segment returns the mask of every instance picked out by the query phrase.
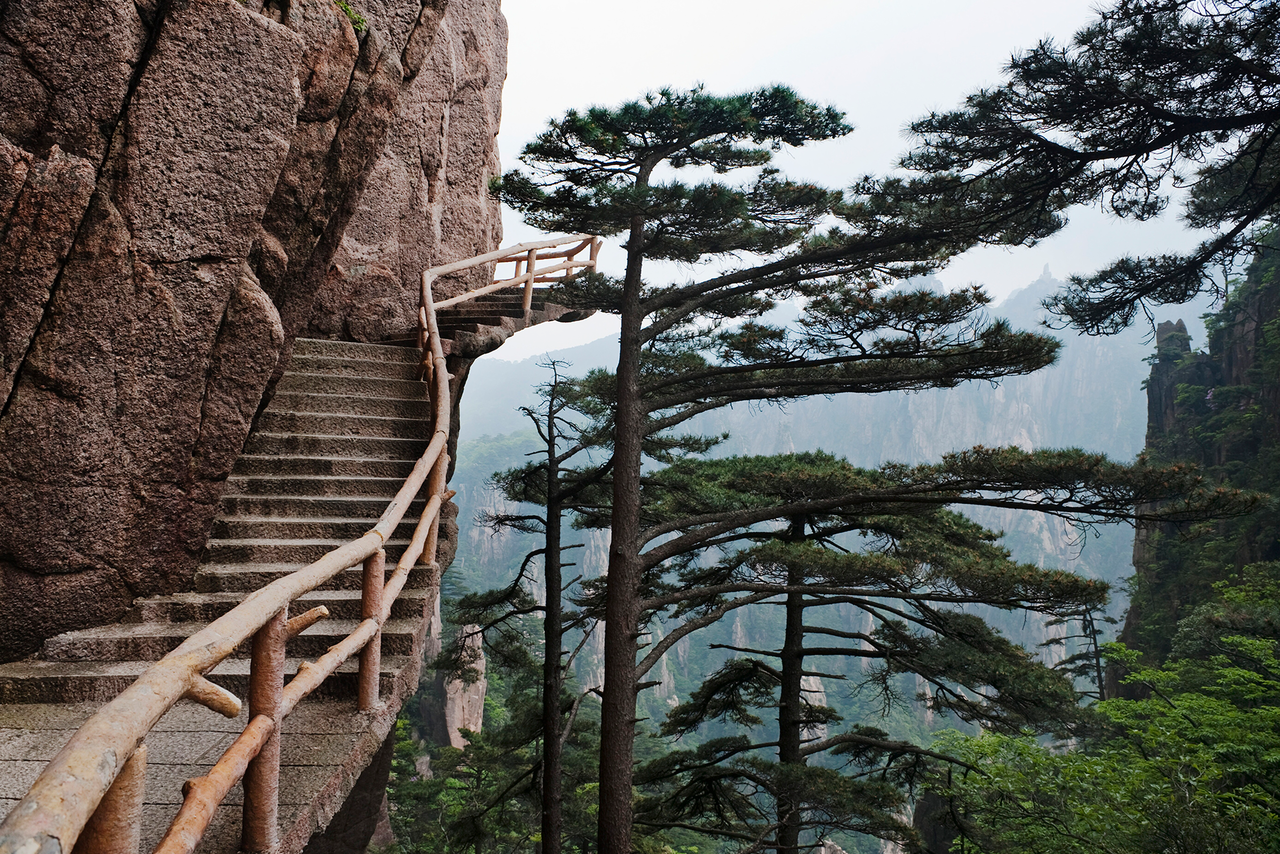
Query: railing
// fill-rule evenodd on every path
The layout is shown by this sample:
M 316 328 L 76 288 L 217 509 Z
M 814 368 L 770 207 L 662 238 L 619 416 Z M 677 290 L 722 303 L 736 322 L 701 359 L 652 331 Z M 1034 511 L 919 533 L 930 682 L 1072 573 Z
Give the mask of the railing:
M 531 310 L 533 287 L 536 283 L 552 283 L 565 281 L 583 269 L 595 269 L 602 240 L 598 236 L 580 234 L 520 244 L 469 259 L 428 269 L 422 275 L 420 298 L 418 343 L 424 354 L 422 374 L 429 372 L 426 353 L 428 309 L 433 283 L 437 278 L 488 263 L 496 265 L 494 279 L 491 284 L 435 304 L 436 309 L 447 308 L 484 295 L 515 286 L 523 286 L 523 309 L 526 314 Z M 498 275 L 498 266 L 508 263 L 514 264 L 514 275 L 504 278 Z M 539 268 L 538 262 L 562 260 Z M 587 260 L 579 260 L 578 256 L 586 249 L 588 253 Z M 562 248 L 566 242 L 575 242 L 571 247 Z
M 440 508 L 453 494 L 446 486 L 450 391 L 435 311 L 507 287 L 524 284 L 527 314 L 533 283 L 562 279 L 595 264 L 600 240 L 585 234 L 524 244 L 424 271 L 420 315 L 424 376 L 433 399 L 434 430 L 428 447 L 375 526 L 360 538 L 335 549 L 313 563 L 252 593 L 241 604 L 186 640 L 84 723 L 0 825 L 0 854 L 114 854 L 137 851 L 144 790 L 147 734 L 177 701 L 188 698 L 232 719 L 241 713 L 241 700 L 204 676 L 245 641 L 251 641 L 249 723 L 210 771 L 184 785 L 184 803 L 155 850 L 159 854 L 188 854 L 195 849 L 225 796 L 243 778 L 242 851 L 267 852 L 277 843 L 281 721 L 353 654 L 360 653 L 357 700 L 359 710 L 371 710 L 379 701 L 381 630 L 413 567 L 424 554 L 437 580 L 440 570 L 436 558 Z M 354 565 L 363 566 L 361 623 L 315 662 L 303 662 L 292 680 L 284 684 L 285 647 L 288 640 L 329 614 L 323 606 L 289 619 L 289 604 Z M 439 276 L 485 264 L 516 261 L 515 276 L 434 305 L 431 284 Z M 425 483 L 430 496 L 405 553 L 387 579 L 384 545 Z M 564 258 L 564 262 L 537 269 L 537 261 Z M 540 252 L 568 242 L 577 243 L 566 250 Z M 588 246 L 589 261 L 574 260 Z

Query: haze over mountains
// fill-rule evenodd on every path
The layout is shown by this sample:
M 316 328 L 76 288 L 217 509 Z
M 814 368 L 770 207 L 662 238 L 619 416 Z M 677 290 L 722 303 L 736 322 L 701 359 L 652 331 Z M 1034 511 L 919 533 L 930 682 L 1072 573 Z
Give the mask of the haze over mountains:
M 979 445 L 1017 445 L 1024 448 L 1079 447 L 1129 462 L 1142 449 L 1146 429 L 1145 358 L 1152 350 L 1148 327 L 1139 326 L 1111 338 L 1094 338 L 1063 330 L 1053 333 L 1065 342 L 1056 365 L 1027 376 L 1008 378 L 999 384 L 969 383 L 954 389 L 807 399 L 782 407 L 737 407 L 694 420 L 690 432 L 732 434 L 716 454 L 763 454 L 822 449 L 869 468 L 890 461 L 918 463 L 936 460 L 944 453 Z M 536 546 L 532 537 L 465 524 L 479 512 L 501 509 L 502 501 L 485 483 L 492 472 L 521 464 L 539 442 L 517 405 L 537 405 L 536 387 L 548 378 L 544 355 L 515 363 L 483 358 L 473 365 L 462 403 L 462 428 L 453 487 L 458 490 L 461 530 L 458 558 L 451 572 L 453 584 L 475 591 L 507 584 L 525 553 Z M 1123 581 L 1132 574 L 1132 529 L 1115 525 L 1082 534 L 1061 522 L 1026 512 L 972 507 L 967 513 L 990 529 L 1005 531 L 1004 543 L 1020 561 L 1069 569 L 1114 583 L 1112 615 L 1121 614 L 1125 604 Z M 709 663 L 701 652 L 712 641 L 748 645 L 753 632 L 767 628 L 768 612 L 752 609 L 675 647 L 672 666 L 664 665 L 654 677 L 662 682 L 645 704 L 653 715 L 696 685 L 697 673 Z M 1046 271 L 1039 279 L 990 308 L 990 315 L 1007 318 L 1016 329 L 1036 329 L 1045 315 L 1040 300 L 1063 285 Z M 570 374 L 615 364 L 616 339 L 607 338 L 547 354 L 571 365 Z M 574 532 L 585 548 L 573 557 L 586 578 L 601 574 L 608 559 L 604 532 Z M 1012 638 L 1031 647 L 1044 641 L 1049 632 L 1018 617 L 996 615 L 994 623 Z M 577 669 L 580 683 L 591 685 L 599 665 L 590 644 Z M 1197 308 L 1184 306 L 1179 313 L 1193 329 L 1193 342 L 1202 341 Z M 524 400 L 514 400 L 514 390 L 527 390 Z
M 1149 370 L 1143 359 L 1152 351 L 1148 326 L 1137 326 L 1115 337 L 1095 338 L 1064 330 L 1052 333 L 1065 342 L 1057 364 L 1031 375 L 1008 378 L 997 385 L 971 382 L 955 389 L 808 399 L 780 408 L 737 407 L 695 420 L 692 429 L 708 433 L 730 432 L 731 439 L 715 451 L 721 454 L 759 454 L 822 449 L 868 467 L 891 461 L 917 463 L 935 460 L 944 453 L 974 446 L 1079 447 L 1128 462 L 1142 449 L 1146 426 L 1146 402 L 1143 384 Z M 973 515 L 987 526 L 1006 530 L 1008 544 L 1022 560 L 1074 568 L 1115 582 L 1130 574 L 1129 553 L 1131 533 L 1125 528 L 1110 529 L 1080 550 L 1081 541 L 1058 524 L 1030 514 L 981 510 Z M 531 425 L 515 408 L 536 403 L 535 388 L 546 379 L 545 356 L 514 363 L 482 358 L 473 367 L 462 403 L 462 444 L 529 430 Z M 1063 285 L 1046 270 L 1041 277 L 989 309 L 991 315 L 1008 318 L 1015 328 L 1036 329 L 1045 315 L 1040 300 Z M 573 374 L 614 363 L 615 339 L 608 338 L 547 354 L 571 365 Z M 456 483 L 471 493 L 493 469 L 469 471 L 461 459 Z M 496 447 L 476 455 L 476 465 L 517 465 L 520 451 L 506 463 Z M 1183 307 L 1178 314 L 1192 327 L 1193 343 L 1203 340 L 1198 321 L 1199 308 Z M 513 402 L 512 389 L 527 389 L 527 399 Z

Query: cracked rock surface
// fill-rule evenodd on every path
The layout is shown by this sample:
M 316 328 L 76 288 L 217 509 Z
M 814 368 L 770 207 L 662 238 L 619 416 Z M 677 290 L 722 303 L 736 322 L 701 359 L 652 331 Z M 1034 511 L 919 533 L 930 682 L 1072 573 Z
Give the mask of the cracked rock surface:
M 181 591 L 189 584 L 209 534 L 225 480 L 298 335 L 373 342 L 400 335 L 415 323 L 418 277 L 424 267 L 481 253 L 499 245 L 499 218 L 486 186 L 499 167 L 495 144 L 505 66 L 506 28 L 496 0 L 372 0 L 352 3 L 368 23 L 361 34 L 331 0 L 272 0 L 262 5 L 225 0 L 11 0 L 0 4 L 0 363 L 0 626 L 0 661 L 23 657 L 60 631 L 115 621 L 137 597 Z M 443 293 L 457 292 L 469 282 L 444 281 Z

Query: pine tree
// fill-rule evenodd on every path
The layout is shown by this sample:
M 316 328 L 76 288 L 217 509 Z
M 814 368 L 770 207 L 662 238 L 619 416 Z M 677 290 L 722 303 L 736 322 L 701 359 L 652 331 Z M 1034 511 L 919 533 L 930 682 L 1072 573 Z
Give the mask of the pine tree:
M 540 854 L 559 854 L 564 833 L 563 784 L 563 753 L 586 695 L 568 696 L 566 690 L 572 654 L 565 646 L 566 637 L 576 631 L 590 633 L 595 627 L 591 616 L 565 608 L 565 595 L 573 583 L 564 582 L 565 552 L 582 546 L 563 544 L 565 507 L 599 480 L 603 471 L 587 462 L 581 471 L 570 467 L 571 462 L 588 456 L 593 444 L 572 415 L 562 372 L 568 365 L 554 360 L 545 363 L 552 377 L 540 387 L 541 406 L 520 408 L 537 432 L 542 445 L 528 464 L 493 474 L 492 483 L 507 500 L 524 505 L 519 512 L 485 514 L 480 521 L 496 530 L 511 530 L 542 536 L 542 545 L 526 554 L 515 577 L 503 588 L 461 597 L 452 607 L 454 622 L 468 627 L 465 637 L 480 638 L 482 646 L 512 673 L 523 674 L 536 665 L 542 674 L 537 693 L 540 710 L 536 726 L 526 721 L 524 749 L 536 757 L 527 770 L 535 782 L 540 809 Z M 459 642 L 450 645 L 436 664 L 450 671 L 463 672 L 481 646 Z M 542 661 L 535 662 L 527 621 L 541 615 Z M 536 564 L 541 564 L 544 596 L 540 604 L 534 595 Z
M 1002 85 L 970 94 L 961 109 L 931 114 L 911 126 L 922 142 L 902 162 L 922 174 L 913 179 L 868 180 L 858 189 L 877 210 L 914 206 L 921 229 L 951 228 L 958 217 L 1001 215 L 1005 224 L 991 234 L 996 242 L 1030 245 L 1064 227 L 1071 206 L 1102 204 L 1112 215 L 1142 221 L 1155 217 L 1168 206 L 1171 185 L 1190 185 L 1183 215 L 1190 225 L 1214 232 L 1190 253 L 1119 259 L 1095 274 L 1073 278 L 1069 288 L 1045 304 L 1077 327 L 1095 334 L 1118 332 L 1151 306 L 1186 302 L 1198 293 L 1226 293 L 1220 269 L 1248 261 L 1275 220 L 1280 200 L 1280 7 L 1270 0 L 1120 0 L 1063 46 L 1048 39 L 1011 59 Z
M 638 781 L 652 796 L 641 804 L 638 822 L 651 827 L 686 826 L 781 852 L 798 852 L 805 834 L 864 833 L 904 843 L 914 842 L 914 830 L 899 818 L 910 790 L 947 757 L 860 723 L 831 733 L 841 720 L 834 710 L 811 702 L 804 687 L 806 676 L 845 681 L 850 673 L 866 674 L 853 693 L 886 708 L 900 699 L 897 678 L 908 673 L 930 686 L 929 707 L 1000 732 L 1059 730 L 1074 721 L 1076 697 L 1069 677 L 1044 665 L 964 609 L 979 605 L 1069 619 L 1106 601 L 1106 584 L 1012 561 L 993 534 L 952 511 L 926 506 L 861 517 L 861 549 L 852 551 L 806 536 L 809 519 L 793 518 L 787 538 L 744 549 L 710 567 L 690 567 L 680 578 L 691 594 L 680 608 L 687 616 L 715 606 L 721 597 L 696 595 L 699 589 L 721 590 L 736 583 L 755 592 L 770 592 L 769 604 L 783 609 L 785 626 L 777 646 L 759 649 L 721 645 L 736 654 L 666 719 L 661 733 L 678 737 L 701 733 L 714 721 L 744 730 L 664 757 L 639 769 Z M 850 628 L 850 612 L 865 613 L 870 630 Z M 773 726 L 764 725 L 761 714 L 774 709 Z
M 563 578 L 565 550 L 581 547 L 563 545 L 565 508 L 599 479 L 602 471 L 587 464 L 584 470 L 570 470 L 567 465 L 591 449 L 592 443 L 582 435 L 581 427 L 572 419 L 561 372 L 568 365 L 553 360 L 545 364 L 553 376 L 540 390 L 545 409 L 521 408 L 536 428 L 543 445 L 537 461 L 495 475 L 494 481 L 507 500 L 543 507 L 542 515 L 508 514 L 489 517 L 492 525 L 543 534 L 543 547 L 531 554 L 542 558 L 545 599 L 542 606 L 543 628 L 541 751 L 539 774 L 541 782 L 541 854 L 560 854 L 563 831 L 562 754 L 584 696 L 565 698 L 566 674 L 571 663 L 564 639 L 572 629 L 582 630 L 591 618 L 579 613 L 565 614 L 564 599 L 568 587 Z
M 578 407 L 598 420 L 597 435 L 610 454 L 603 489 L 577 499 L 578 524 L 609 528 L 611 540 L 603 614 L 606 623 L 601 738 L 599 841 L 602 854 L 631 854 L 635 707 L 643 673 L 672 641 L 673 631 L 637 662 L 641 632 L 656 610 L 680 602 L 683 591 L 664 591 L 671 573 L 714 548 L 773 537 L 795 515 L 833 518 L 823 534 L 858 529 L 868 511 L 966 501 L 1109 519 L 1130 519 L 1139 500 L 1180 499 L 1160 511 L 1170 517 L 1204 510 L 1181 501 L 1198 486 L 1193 472 L 1121 467 L 1079 452 L 1039 453 L 978 449 L 931 466 L 862 472 L 823 455 L 720 461 L 700 458 L 718 439 L 671 432 L 696 415 L 737 402 L 782 402 L 817 394 L 923 389 L 1031 372 L 1052 362 L 1059 342 L 982 317 L 988 298 L 977 288 L 942 294 L 893 286 L 903 277 L 937 268 L 958 251 L 997 236 L 999 214 L 965 216 L 941 229 L 912 225 L 913 209 L 877 209 L 818 187 L 787 181 L 769 167 L 772 150 L 847 133 L 841 115 L 778 87 L 729 97 L 663 90 L 639 102 L 566 114 L 525 149 L 521 158 L 531 173 L 508 173 L 495 189 L 532 224 L 553 230 L 625 235 L 627 263 L 623 279 L 592 275 L 567 286 L 558 300 L 621 315 L 618 369 L 590 373 L 578 387 Z M 664 286 L 646 283 L 643 264 L 650 259 L 728 262 L 730 269 L 692 283 Z M 693 186 L 665 176 L 695 167 L 720 175 L 746 169 L 748 181 L 706 180 Z M 768 322 L 779 300 L 803 299 L 802 317 L 790 326 Z M 1226 493 L 1206 499 L 1227 508 L 1235 500 Z

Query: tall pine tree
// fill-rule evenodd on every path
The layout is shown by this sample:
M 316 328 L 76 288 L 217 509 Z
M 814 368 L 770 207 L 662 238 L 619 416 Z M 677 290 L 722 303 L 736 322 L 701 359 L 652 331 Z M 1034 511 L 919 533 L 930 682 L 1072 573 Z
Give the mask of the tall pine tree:
M 607 527 L 611 536 L 606 594 L 599 823 L 602 854 L 631 854 L 635 712 L 643 665 L 637 658 L 641 634 L 654 609 L 653 595 L 673 570 L 713 548 L 776 536 L 795 515 L 843 514 L 850 518 L 886 504 L 945 504 L 957 500 L 1126 519 L 1144 498 L 1183 499 L 1198 486 L 1192 474 L 1123 468 L 1077 452 L 1040 454 L 976 449 L 932 467 L 894 468 L 871 474 L 820 457 L 715 461 L 700 460 L 716 439 L 671 432 L 697 414 L 738 402 L 781 402 L 811 395 L 951 387 L 968 379 L 993 379 L 1036 370 L 1052 362 L 1059 343 L 983 317 L 987 297 L 977 288 L 946 294 L 896 287 L 897 279 L 937 268 L 970 245 L 999 238 L 1007 223 L 998 210 L 968 214 L 940 228 L 919 227 L 909 206 L 897 211 L 784 178 L 768 166 L 773 150 L 847 133 L 841 113 L 801 100 L 787 88 L 775 87 L 730 97 L 665 90 L 612 110 L 597 107 L 556 120 L 521 155 L 530 172 L 506 174 L 496 190 L 533 225 L 552 230 L 625 235 L 627 267 L 621 280 L 594 274 L 568 286 L 559 300 L 621 315 L 618 369 L 591 373 L 580 385 L 580 406 L 597 419 L 611 455 L 606 489 L 581 500 L 579 523 Z M 722 262 L 730 269 L 693 282 L 660 286 L 645 281 L 645 261 Z M 788 326 L 769 322 L 768 311 L 792 297 L 804 302 L 802 317 Z M 694 185 L 676 179 L 687 168 L 717 176 Z M 1201 511 L 1177 501 L 1163 506 L 1165 515 Z M 718 177 L 745 169 L 749 178 L 734 184 Z M 845 517 L 844 530 L 857 530 L 858 520 Z M 1221 494 L 1208 499 L 1226 505 L 1233 499 Z

